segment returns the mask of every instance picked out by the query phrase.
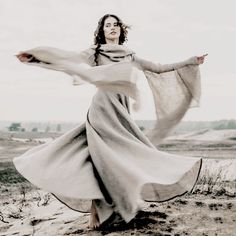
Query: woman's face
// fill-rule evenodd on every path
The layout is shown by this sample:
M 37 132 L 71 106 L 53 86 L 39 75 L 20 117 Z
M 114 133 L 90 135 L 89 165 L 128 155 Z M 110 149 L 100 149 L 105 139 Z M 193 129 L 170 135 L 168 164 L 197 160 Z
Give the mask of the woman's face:
M 118 21 L 113 17 L 109 17 L 104 21 L 104 25 L 103 29 L 105 38 L 107 42 L 107 43 L 112 42 L 119 43 L 119 39 L 121 31 L 121 29 L 119 25 L 118 26 Z

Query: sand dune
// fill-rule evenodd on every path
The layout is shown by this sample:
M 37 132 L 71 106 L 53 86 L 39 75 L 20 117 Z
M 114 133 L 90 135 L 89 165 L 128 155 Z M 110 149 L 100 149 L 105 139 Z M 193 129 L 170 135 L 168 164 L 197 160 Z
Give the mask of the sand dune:
M 236 140 L 236 131 L 235 129 L 229 130 L 231 129 L 223 130 L 217 130 L 203 129 L 205 130 L 195 131 L 190 133 L 178 135 L 175 135 L 168 137 L 168 140 L 191 140 L 212 141 L 219 141 L 232 140 Z

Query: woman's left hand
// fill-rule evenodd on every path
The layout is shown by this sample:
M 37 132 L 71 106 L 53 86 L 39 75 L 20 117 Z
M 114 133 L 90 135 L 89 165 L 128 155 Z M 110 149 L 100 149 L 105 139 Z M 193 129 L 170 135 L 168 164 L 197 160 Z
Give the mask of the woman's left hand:
M 205 57 L 209 54 L 204 54 L 204 55 L 197 57 L 198 64 L 203 64 L 205 59 Z

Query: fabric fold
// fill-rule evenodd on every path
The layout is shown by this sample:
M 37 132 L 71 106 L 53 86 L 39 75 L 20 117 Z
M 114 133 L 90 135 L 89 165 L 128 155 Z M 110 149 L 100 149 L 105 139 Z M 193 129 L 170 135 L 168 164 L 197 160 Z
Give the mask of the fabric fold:
M 199 104 L 200 96 L 200 75 L 198 65 L 194 65 L 193 59 L 171 65 L 159 65 L 143 60 L 137 60 L 134 52 L 122 45 L 102 45 L 100 49 L 101 53 L 98 58 L 99 66 L 94 65 L 95 45 L 80 53 L 76 53 L 48 47 L 41 47 L 25 51 L 36 58 L 35 62 L 29 64 L 64 72 L 72 76 L 74 85 L 78 85 L 83 81 L 95 85 L 98 89 L 88 110 L 87 120 L 82 124 L 74 128 L 51 142 L 40 145 L 29 150 L 22 155 L 12 160 L 18 172 L 35 185 L 50 192 L 62 202 L 72 209 L 83 212 L 89 212 L 92 200 L 94 200 L 101 224 L 114 212 L 118 212 L 127 223 L 133 218 L 139 209 L 139 201 L 166 201 L 189 191 L 193 188 L 198 178 L 202 162 L 200 158 L 186 157 L 171 154 L 159 151 L 156 147 L 170 131 L 181 119 L 189 108 Z M 139 92 L 136 85 L 139 78 L 139 70 L 143 70 L 153 95 L 157 118 L 155 127 L 145 135 L 131 118 L 129 96 L 139 102 Z M 144 68 L 150 68 L 149 72 Z
M 100 56 L 102 62 L 100 66 L 94 66 L 94 60 L 95 47 L 93 44 L 90 48 L 79 53 L 72 52 L 50 47 L 39 47 L 24 51 L 32 55 L 42 63 L 26 63 L 50 69 L 61 71 L 66 73 L 73 77 L 73 85 L 81 85 L 81 80 L 94 85 L 99 89 L 125 94 L 135 100 L 134 108 L 136 111 L 139 107 L 140 97 L 140 92 L 137 86 L 137 81 L 139 78 L 137 71 L 143 68 L 143 70 L 153 95 L 156 113 L 156 124 L 154 128 L 146 134 L 155 145 L 158 145 L 161 141 L 179 122 L 183 117 L 189 108 L 199 105 L 201 90 L 199 66 L 198 68 L 196 56 L 180 63 L 162 65 L 137 58 L 133 51 L 122 45 L 108 45 L 106 44 L 101 46 L 100 51 L 107 56 Z M 115 63 L 111 60 L 119 60 L 121 61 Z
M 189 65 L 174 71 L 160 74 L 144 71 L 151 89 L 155 105 L 156 115 L 157 119 L 154 128 L 146 133 L 150 140 L 156 145 L 160 143 L 180 121 L 183 117 L 189 108 L 194 107 L 198 107 L 200 104 L 201 89 L 200 80 L 200 75 L 199 66 Z

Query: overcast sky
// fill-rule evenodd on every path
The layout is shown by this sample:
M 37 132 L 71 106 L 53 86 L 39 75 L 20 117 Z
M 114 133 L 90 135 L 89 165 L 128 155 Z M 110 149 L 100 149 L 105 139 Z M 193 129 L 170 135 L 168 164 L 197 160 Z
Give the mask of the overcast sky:
M 14 56 L 19 51 L 39 46 L 51 46 L 69 50 L 79 51 L 88 48 L 93 42 L 93 33 L 101 16 L 107 13 L 117 14 L 126 23 L 132 26 L 129 35 L 127 46 L 134 50 L 141 57 L 164 64 L 177 62 L 196 55 L 209 54 L 206 63 L 201 66 L 202 84 L 202 92 L 201 107 L 192 109 L 185 116 L 184 120 L 212 120 L 236 118 L 236 68 L 235 64 L 236 46 L 236 16 L 235 12 L 236 4 L 234 0 L 200 0 L 196 1 L 182 0 L 77 0 L 0 0 L 0 60 L 1 64 L 0 89 L 0 120 L 38 120 L 83 121 L 95 90 L 91 85 L 72 86 L 72 79 L 67 75 L 62 73 L 25 65 L 19 62 Z M 154 111 L 149 91 L 144 88 L 146 101 L 141 111 L 132 116 L 136 119 L 154 119 Z

